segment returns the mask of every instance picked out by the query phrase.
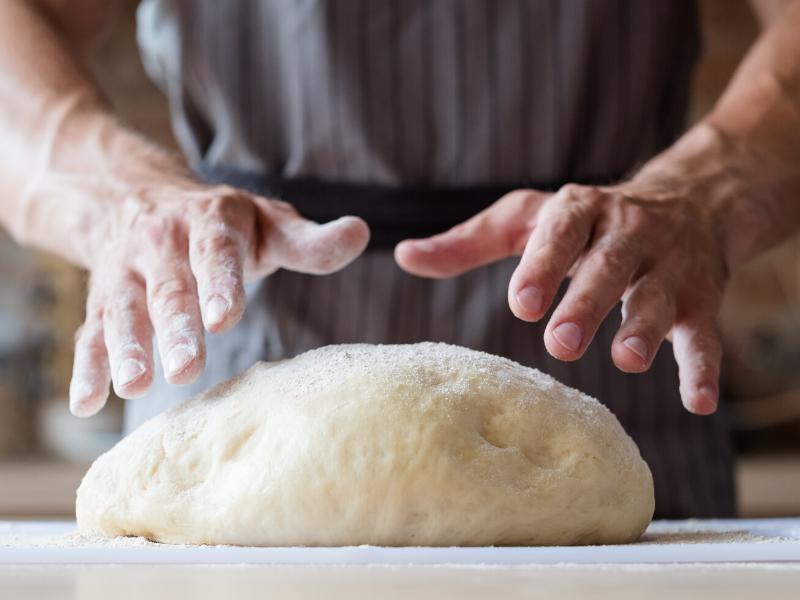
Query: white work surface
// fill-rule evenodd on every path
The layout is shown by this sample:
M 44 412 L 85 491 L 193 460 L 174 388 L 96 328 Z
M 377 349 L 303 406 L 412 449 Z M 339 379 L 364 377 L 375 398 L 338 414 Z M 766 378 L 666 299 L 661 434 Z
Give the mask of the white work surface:
M 101 543 L 80 545 L 76 547 L 59 547 L 57 537 L 75 531 L 75 522 L 0 522 L 0 564 L 219 564 L 273 564 L 318 565 L 328 564 L 503 565 L 572 563 L 577 564 L 636 564 L 800 561 L 800 519 L 764 519 L 760 520 L 668 521 L 654 522 L 638 543 L 611 546 L 539 547 L 382 547 L 366 546 L 337 548 L 315 547 L 267 548 L 224 546 L 176 546 L 164 544 L 149 544 L 136 547 Z M 788 538 L 790 541 L 726 541 L 717 533 L 744 532 L 767 538 Z M 52 538 L 56 543 L 46 544 Z
M 800 519 L 655 522 L 641 543 L 622 546 L 557 548 L 257 548 L 156 546 L 116 548 L 86 547 L 69 548 L 23 547 L 42 542 L 42 536 L 62 535 L 74 530 L 74 523 L 0 523 L 0 599 L 75 600 L 169 600 L 254 599 L 399 600 L 462 600 L 551 598 L 585 600 L 711 600 L 797 599 L 800 595 Z M 694 543 L 714 536 L 696 532 L 747 531 L 758 536 L 790 538 L 797 541 L 772 542 Z

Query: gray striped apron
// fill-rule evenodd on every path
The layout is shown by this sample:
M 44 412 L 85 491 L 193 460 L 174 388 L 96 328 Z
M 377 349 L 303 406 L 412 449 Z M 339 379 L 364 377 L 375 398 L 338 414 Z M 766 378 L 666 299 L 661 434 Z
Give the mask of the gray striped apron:
M 647 374 L 622 374 L 610 360 L 610 345 L 621 318 L 619 307 L 606 319 L 583 359 L 568 364 L 551 358 L 542 342 L 545 323 L 527 324 L 514 318 L 506 303 L 507 284 L 518 259 L 511 258 L 448 280 L 427 280 L 406 274 L 395 265 L 390 248 L 397 240 L 444 230 L 516 187 L 556 188 L 565 181 L 609 181 L 625 174 L 674 141 L 684 124 L 690 74 L 699 46 L 694 0 L 391 0 L 144 0 L 139 11 L 139 38 L 146 69 L 169 96 L 175 134 L 193 167 L 206 181 L 224 181 L 293 202 L 304 215 L 321 222 L 342 214 L 362 215 L 374 230 L 374 241 L 366 254 L 335 275 L 319 277 L 281 271 L 248 288 L 248 307 L 241 323 L 225 336 L 207 336 L 208 365 L 200 381 L 184 388 L 167 387 L 160 372 L 148 397 L 126 403 L 126 430 L 190 396 L 249 367 L 257 360 L 279 360 L 327 343 L 443 341 L 492 352 L 538 368 L 600 399 L 611 409 L 638 444 L 654 475 L 658 518 L 732 517 L 735 508 L 731 450 L 721 416 L 696 417 L 682 409 L 672 348 L 665 342 Z

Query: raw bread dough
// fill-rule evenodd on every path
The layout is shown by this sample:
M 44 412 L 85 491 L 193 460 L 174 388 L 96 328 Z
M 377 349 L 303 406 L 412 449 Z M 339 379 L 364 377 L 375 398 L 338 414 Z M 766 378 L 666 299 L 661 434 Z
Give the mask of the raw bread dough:
M 540 372 L 499 357 L 445 344 L 328 346 L 279 363 L 259 363 L 240 376 L 219 385 L 150 420 L 93 464 L 77 492 L 77 520 L 81 534 L 134 535 L 170 543 L 270 546 L 417 545 L 559 545 L 624 543 L 636 539 L 650 523 L 654 507 L 652 476 L 634 444 L 611 413 L 598 402 Z

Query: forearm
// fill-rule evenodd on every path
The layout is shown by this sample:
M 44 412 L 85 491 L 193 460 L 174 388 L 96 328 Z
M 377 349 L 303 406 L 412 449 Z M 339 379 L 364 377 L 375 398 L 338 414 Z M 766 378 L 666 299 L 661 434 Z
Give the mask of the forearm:
M 54 252 L 83 266 L 90 266 L 90 257 L 98 239 L 114 235 L 109 229 L 124 225 L 108 218 L 110 203 L 120 203 L 136 195 L 137 182 L 150 182 L 155 174 L 168 185 L 171 178 L 183 181 L 189 179 L 180 162 L 127 130 L 114 118 L 100 92 L 81 64 L 79 51 L 36 4 L 25 0 L 5 0 L 0 8 L 0 128 L 4 133 L 0 149 L 0 217 L 4 226 L 21 242 Z
M 734 266 L 788 237 L 800 229 L 800 34 L 800 2 L 795 0 L 787 5 L 750 51 L 714 110 L 672 147 L 648 163 L 629 183 L 635 192 L 668 196 L 679 194 L 696 200 L 719 225 L 720 238 L 729 266 Z

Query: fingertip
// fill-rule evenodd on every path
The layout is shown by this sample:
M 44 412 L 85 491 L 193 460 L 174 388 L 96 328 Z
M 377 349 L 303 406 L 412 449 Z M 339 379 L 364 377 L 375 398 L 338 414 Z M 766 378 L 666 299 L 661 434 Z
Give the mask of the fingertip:
M 697 415 L 708 415 L 715 412 L 719 401 L 719 378 L 722 347 L 715 321 L 709 319 L 701 321 L 695 320 L 673 328 L 673 349 L 679 368 L 681 397 L 687 410 Z
M 579 353 L 582 345 L 584 333 L 581 327 L 575 323 L 569 322 L 565 322 L 560 324 L 552 329 L 552 336 L 555 340 L 562 348 L 571 353 Z
M 552 356 L 560 360 L 567 361 L 573 361 L 578 359 L 582 356 L 583 334 L 582 329 L 574 323 L 566 322 L 554 327 L 548 327 L 545 333 L 545 347 Z
M 400 249 L 409 252 L 418 253 L 424 256 L 432 255 L 436 252 L 438 247 L 434 240 L 430 238 L 424 238 L 420 239 L 410 239 L 402 241 L 399 243 L 396 249 Z
M 516 293 L 512 292 L 513 287 L 509 286 L 509 306 L 516 317 L 529 322 L 534 322 L 539 320 L 542 316 L 544 305 L 544 297 L 542 292 L 537 286 L 527 285 L 518 290 Z
M 357 216 L 345 215 L 331 222 L 334 223 L 339 223 L 367 234 L 369 233 L 369 227 L 367 223 L 363 218 Z
M 293 224 L 293 231 L 286 236 L 289 242 L 284 252 L 286 257 L 278 264 L 290 270 L 319 275 L 329 274 L 343 268 L 362 254 L 369 244 L 370 232 L 367 222 L 357 217 L 347 216 L 321 225 L 310 221 Z
M 395 260 L 402 269 L 412 274 L 425 277 L 434 277 L 441 274 L 443 266 L 437 255 L 438 246 L 434 241 L 429 238 L 424 238 L 420 239 L 409 239 L 401 241 L 395 248 L 394 254 Z
M 402 267 L 404 267 L 418 250 L 418 246 L 422 240 L 414 239 L 406 239 L 396 244 L 394 251 L 394 256 L 397 263 Z
M 686 394 L 682 393 L 685 408 L 691 413 L 704 416 L 712 414 L 717 410 L 719 393 L 716 386 L 709 384 L 703 384 Z
M 694 408 L 695 408 L 694 413 L 702 415 L 708 415 L 714 413 L 717 409 L 719 398 L 719 393 L 717 387 L 709 384 L 703 384 L 698 389 L 698 393 Z
M 631 373 L 640 373 L 645 371 L 649 368 L 652 354 L 646 341 L 642 338 L 638 336 L 631 336 L 621 341 L 615 342 L 612 346 L 612 359 L 617 367 L 624 372 Z
M 220 295 L 215 295 L 206 303 L 205 310 L 203 315 L 204 319 L 204 324 L 207 329 L 217 328 L 222 325 L 231 308 L 232 304 L 230 300 Z
M 356 251 L 356 255 L 361 254 L 366 248 L 369 242 L 371 235 L 370 229 L 366 221 L 359 217 L 353 216 L 345 216 L 320 226 L 323 227 L 339 228 L 341 230 L 340 237 L 342 242 L 348 247 Z
M 71 385 L 69 405 L 70 411 L 75 417 L 84 418 L 90 417 L 98 413 L 106 403 L 108 396 L 108 392 L 96 392 L 87 385 Z
M 205 353 L 198 343 L 191 341 L 178 343 L 170 349 L 163 360 L 163 366 L 166 379 L 169 384 L 177 386 L 184 386 L 195 382 L 203 372 L 205 365 Z
M 407 267 L 410 266 L 409 256 L 413 251 L 413 240 L 404 240 L 396 245 L 393 253 L 395 261 L 403 270 L 408 270 Z
M 153 371 L 142 362 L 132 358 L 125 360 L 117 371 L 116 375 L 113 380 L 115 393 L 121 398 L 126 399 L 135 399 L 144 396 L 151 387 L 153 379 Z
M 243 286 L 240 285 L 234 293 L 237 297 L 235 301 L 230 299 L 227 294 L 216 294 L 206 301 L 202 314 L 203 323 L 206 330 L 213 334 L 219 334 L 224 333 L 232 329 L 239 321 L 243 315 L 246 304 L 246 297 Z

